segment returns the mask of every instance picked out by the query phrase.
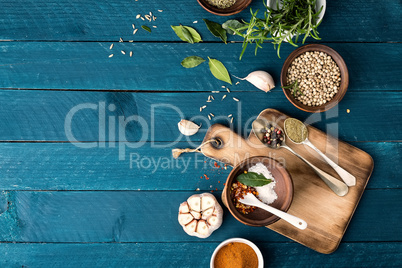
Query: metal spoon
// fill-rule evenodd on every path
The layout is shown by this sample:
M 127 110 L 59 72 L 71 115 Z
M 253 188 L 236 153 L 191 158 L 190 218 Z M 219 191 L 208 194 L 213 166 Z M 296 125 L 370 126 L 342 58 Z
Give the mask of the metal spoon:
M 296 227 L 303 230 L 307 228 L 307 223 L 303 220 L 297 217 L 282 211 L 271 206 L 265 204 L 260 201 L 251 193 L 248 193 L 241 199 L 238 201 L 246 205 L 258 207 L 267 211 L 281 218 Z
M 349 186 L 353 186 L 356 184 L 356 180 L 355 176 L 354 176 L 334 162 L 324 154 L 317 148 L 308 140 L 308 132 L 307 128 L 304 124 L 304 123 L 297 119 L 293 118 L 289 118 L 285 120 L 284 125 L 285 132 L 291 141 L 297 144 L 303 144 L 307 145 L 317 152 L 339 175 L 345 183 Z M 287 131 L 286 125 L 289 120 L 294 120 L 298 123 L 305 129 L 301 130 L 306 132 L 306 136 L 305 140 L 301 142 L 297 142 L 292 139 L 288 134 L 288 129 Z
M 268 124 L 275 125 L 271 122 L 261 119 L 256 119 L 252 124 L 253 131 L 259 140 L 268 147 L 273 149 L 284 148 L 288 150 L 298 157 L 311 167 L 316 173 L 333 192 L 339 196 L 345 196 L 348 192 L 348 187 L 346 184 L 327 173 L 318 168 L 298 154 L 285 144 L 285 135 L 283 135 L 283 140 L 279 147 L 274 146 L 270 146 L 263 142 L 264 133 L 262 132 Z M 278 126 L 274 126 L 277 128 L 283 132 L 283 130 Z

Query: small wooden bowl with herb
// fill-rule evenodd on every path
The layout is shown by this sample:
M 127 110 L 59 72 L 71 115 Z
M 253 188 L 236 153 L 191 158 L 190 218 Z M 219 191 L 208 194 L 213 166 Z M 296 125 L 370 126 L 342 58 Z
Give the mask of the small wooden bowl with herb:
M 349 76 L 347 67 L 342 57 L 333 49 L 327 46 L 319 44 L 309 44 L 301 47 L 292 52 L 285 61 L 282 69 L 280 78 L 283 91 L 288 100 L 296 107 L 304 111 L 313 113 L 324 112 L 336 106 L 343 98 L 348 88 L 349 82 Z
M 246 8 L 252 1 L 253 0 L 197 0 L 198 2 L 204 9 L 213 14 L 221 16 L 228 16 L 236 14 L 240 12 Z
M 233 168 L 227 179 L 225 188 L 222 195 L 223 201 L 232 215 L 239 221 L 244 224 L 252 226 L 267 226 L 279 220 L 280 218 L 262 209 L 254 207 L 254 208 L 243 210 L 238 204 L 238 190 L 237 186 L 239 176 L 248 173 L 256 173 L 252 172 L 248 172 L 250 168 L 263 164 L 271 174 L 275 182 L 274 190 L 277 196 L 277 198 L 269 205 L 282 211 L 287 212 L 293 200 L 293 183 L 290 175 L 286 169 L 277 161 L 271 158 L 262 156 L 248 158 Z M 253 192 L 260 187 L 248 187 L 243 190 Z M 261 195 L 257 194 L 257 198 L 261 199 Z

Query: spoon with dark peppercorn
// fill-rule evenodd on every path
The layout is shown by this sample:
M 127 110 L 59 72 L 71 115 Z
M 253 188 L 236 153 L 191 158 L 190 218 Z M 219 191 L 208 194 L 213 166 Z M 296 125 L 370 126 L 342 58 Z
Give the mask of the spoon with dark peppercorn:
M 332 191 L 339 196 L 345 196 L 348 192 L 348 186 L 344 183 L 336 178 L 318 168 L 298 154 L 292 149 L 286 145 L 285 140 L 285 136 L 283 130 L 278 126 L 272 122 L 266 120 L 260 119 L 256 119 L 252 124 L 253 131 L 259 140 L 269 148 L 274 149 L 284 148 L 288 150 L 305 162 L 306 164 L 310 166 Z

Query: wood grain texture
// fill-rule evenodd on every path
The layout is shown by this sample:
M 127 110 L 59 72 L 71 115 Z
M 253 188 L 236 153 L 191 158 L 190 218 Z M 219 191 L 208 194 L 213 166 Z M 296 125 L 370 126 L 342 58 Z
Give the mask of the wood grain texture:
M 202 21 L 204 18 L 222 23 L 228 19 L 244 19 L 249 20 L 250 16 L 249 8 L 260 9 L 262 15 L 263 3 L 259 0 L 253 1 L 249 7 L 239 14 L 228 17 L 218 17 L 207 12 L 195 1 L 178 0 L 174 1 L 134 1 L 126 0 L 96 1 L 92 0 L 84 1 L 61 0 L 43 1 L 21 0 L 10 2 L 2 0 L 0 14 L 1 19 L 0 30 L 0 40 L 59 40 L 74 41 L 78 40 L 99 41 L 116 41 L 122 36 L 124 40 L 132 39 L 139 41 L 179 41 L 169 26 L 181 24 L 194 26 L 201 34 L 204 41 L 219 41 L 209 33 Z M 376 42 L 401 41 L 401 37 L 397 33 L 402 31 L 402 20 L 398 13 L 402 8 L 398 1 L 382 1 L 380 6 L 377 1 L 371 0 L 367 1 L 361 0 L 353 1 L 341 0 L 336 2 L 328 1 L 325 16 L 319 28 L 320 35 L 325 42 L 331 41 L 340 42 Z M 142 24 L 149 25 L 155 25 L 159 28 L 153 30 L 152 34 L 141 30 L 133 37 L 131 23 L 136 23 L 138 29 Z M 135 18 L 137 14 L 147 14 L 151 11 L 158 19 L 153 23 Z M 161 13 L 156 11 L 160 9 L 164 11 Z M 197 25 L 192 23 L 198 21 Z M 230 38 L 234 40 L 240 39 Z
M 225 208 L 222 226 L 206 239 L 201 239 L 187 235 L 177 221 L 178 205 L 194 193 L 201 193 L 193 191 L 37 191 L 7 191 L 8 210 L 0 214 L 0 242 L 58 242 L 62 243 L 79 242 L 87 243 L 98 242 L 148 242 L 169 243 L 190 241 L 199 243 L 212 242 L 219 242 L 232 237 L 244 237 L 256 242 L 290 242 L 288 238 L 280 235 L 267 228 L 246 226 L 236 221 Z M 366 190 L 343 240 L 345 242 L 400 242 L 402 232 L 401 228 L 395 228 L 402 219 L 402 214 L 398 212 L 398 206 L 402 201 L 402 189 L 391 189 L 387 190 Z M 220 192 L 214 195 L 220 200 Z
M 215 79 L 210 72 L 206 62 L 196 68 L 190 69 L 183 68 L 179 63 L 186 57 L 195 55 L 205 58 L 209 57 L 219 59 L 226 67 L 230 73 L 239 77 L 244 77 L 249 73 L 256 70 L 265 70 L 271 73 L 278 88 L 281 68 L 287 56 L 294 50 L 294 46 L 282 46 L 281 51 L 282 59 L 277 58 L 276 52 L 271 44 L 266 44 L 255 57 L 253 48 L 249 48 L 244 55 L 242 61 L 237 60 L 243 45 L 239 43 L 201 43 L 195 44 L 173 43 L 120 43 L 116 41 L 112 50 L 108 49 L 111 43 L 89 42 L 0 42 L 0 88 L 56 89 L 89 90 L 146 90 L 169 91 L 208 91 L 220 89 L 224 82 Z M 350 77 L 349 90 L 400 90 L 401 79 L 400 72 L 400 63 L 402 59 L 402 43 L 386 43 L 376 44 L 358 43 L 323 43 L 336 50 L 344 59 L 348 68 Z M 246 91 L 260 91 L 245 81 L 238 87 L 230 88 Z M 129 51 L 133 51 L 133 57 L 129 57 Z M 126 51 L 125 55 L 121 54 L 121 50 Z M 114 54 L 113 58 L 109 58 L 110 54 Z
M 340 197 L 333 193 L 308 165 L 304 163 L 289 151 L 282 149 L 276 150 L 269 148 L 262 144 L 252 132 L 247 141 L 238 136 L 222 125 L 213 125 L 205 136 L 204 142 L 211 139 L 220 139 L 222 143 L 222 148 L 214 148 L 211 143 L 202 147 L 202 154 L 235 165 L 252 156 L 263 156 L 272 157 L 286 167 L 292 177 L 294 189 L 293 202 L 287 212 L 308 222 L 307 230 L 300 230 L 292 226 L 284 220 L 280 220 L 266 227 L 277 232 L 321 253 L 329 254 L 336 250 L 346 230 L 371 175 L 374 165 L 373 159 L 366 153 L 348 144 L 339 141 L 312 127 L 308 127 L 309 138 L 316 147 L 346 170 L 356 177 L 356 185 L 349 188 L 347 195 Z M 335 177 L 340 179 L 338 175 L 324 162 L 320 159 L 317 153 L 303 145 L 298 145 L 287 142 L 288 146 L 314 165 Z M 258 118 L 274 122 L 283 129 L 284 121 L 288 116 L 276 110 L 268 109 L 261 112 Z M 227 185 L 223 192 L 223 199 L 229 194 Z
M 271 92 L 233 92 L 229 94 L 225 91 L 215 95 L 209 92 L 165 93 L 96 92 L 32 91 L 18 91 L 12 90 L 0 91 L 0 141 L 68 141 L 74 139 L 87 142 L 100 141 L 124 141 L 124 135 L 127 141 L 153 141 L 157 142 L 192 141 L 197 147 L 204 136 L 209 126 L 215 123 L 219 123 L 230 126 L 229 114 L 234 115 L 233 129 L 241 135 L 246 136 L 251 130 L 251 123 L 261 110 L 268 108 L 275 108 L 316 127 L 341 140 L 350 141 L 401 141 L 402 95 L 398 92 L 348 92 L 340 104 L 326 113 L 313 115 L 299 110 L 289 103 L 279 87 Z M 195 136 L 183 137 L 177 129 L 177 124 L 183 117 L 203 126 Z M 65 124 L 68 113 L 80 108 L 72 115 L 71 124 L 72 139 L 66 136 Z M 209 95 L 214 95 L 216 100 L 210 103 L 205 102 Z M 99 123 L 100 113 L 105 110 L 104 122 Z M 206 116 L 211 112 L 216 116 L 210 121 Z M 208 107 L 200 113 L 199 108 L 206 103 Z M 238 98 L 241 102 L 235 102 L 232 97 Z M 224 94 L 228 95 L 222 102 L 221 99 Z M 115 107 L 114 111 L 109 110 L 110 105 Z M 137 115 L 144 120 L 132 118 Z M 103 138 L 101 134 L 102 130 L 106 131 Z M 119 139 L 119 128 L 122 134 Z M 115 122 L 109 121 L 111 117 Z M 110 135 L 109 130 L 115 135 Z M 95 106 L 84 106 L 86 104 Z
M 2 182 L 0 186 L 0 190 L 139 190 L 157 190 L 161 191 L 176 190 L 194 190 L 198 188 L 204 191 L 223 189 L 223 184 L 232 168 L 228 166 L 226 170 L 221 168 L 216 168 L 213 161 L 201 154 L 184 154 L 175 161 L 171 155 L 171 146 L 164 148 L 165 143 L 147 143 L 136 149 L 126 149 L 126 160 L 119 160 L 119 153 L 117 148 L 109 148 L 109 143 L 103 148 L 78 148 L 71 144 L 57 143 L 1 143 L 0 148 L 0 175 Z M 372 155 L 375 162 L 375 168 L 367 188 L 372 189 L 383 189 L 402 188 L 399 169 L 389 168 L 390 163 L 402 163 L 402 143 L 379 142 L 363 143 L 351 143 Z M 194 148 L 190 143 L 181 142 L 174 147 L 183 148 Z M 203 174 L 206 174 L 210 179 L 206 180 Z
M 57 266 L 70 267 L 178 267 L 208 267 L 210 258 L 218 242 L 196 243 L 141 243 L 129 244 L 125 243 L 109 244 L 102 243 L 90 244 L 0 244 L 0 254 L 8 257 L 0 259 L 0 266 L 27 267 L 53 267 Z M 262 252 L 265 262 L 269 262 L 269 267 L 299 267 L 303 266 L 314 267 L 343 267 L 347 268 L 354 267 L 400 267 L 402 263 L 402 242 L 384 243 L 342 243 L 337 251 L 330 255 L 323 255 L 312 253 L 309 249 L 290 243 L 257 242 L 256 244 Z M 188 253 L 190 248 L 197 253 L 197 258 Z

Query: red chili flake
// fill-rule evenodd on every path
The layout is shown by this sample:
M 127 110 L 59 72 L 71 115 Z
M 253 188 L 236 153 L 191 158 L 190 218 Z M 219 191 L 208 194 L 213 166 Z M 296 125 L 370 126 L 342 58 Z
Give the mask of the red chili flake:
M 226 186 L 226 183 L 223 183 L 224 186 Z
M 213 190 L 209 191 L 212 193 L 213 193 Z
M 219 191 L 217 190 L 219 189 L 215 188 L 216 191 Z
M 220 168 L 220 165 L 217 164 L 217 162 L 214 162 L 214 166 L 217 168 Z
M 220 183 L 220 181 L 217 182 Z
M 209 180 L 209 178 L 205 173 L 204 175 L 206 180 Z

